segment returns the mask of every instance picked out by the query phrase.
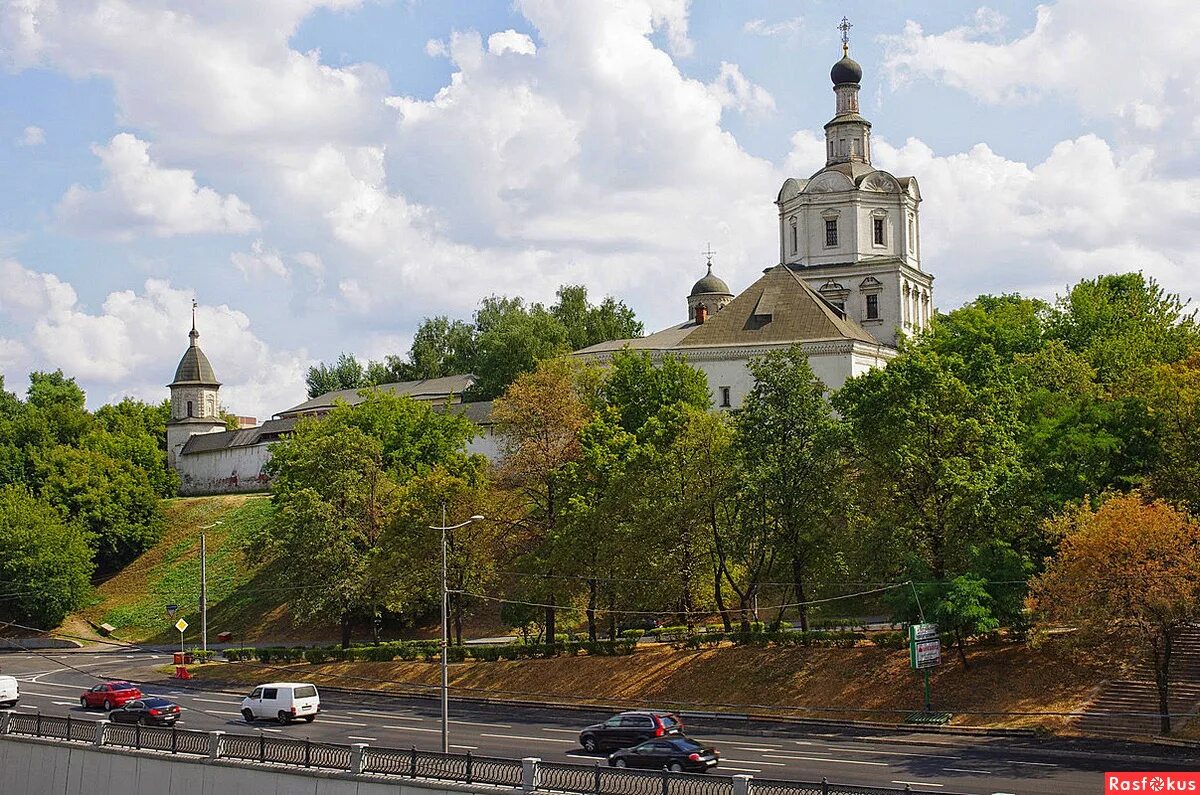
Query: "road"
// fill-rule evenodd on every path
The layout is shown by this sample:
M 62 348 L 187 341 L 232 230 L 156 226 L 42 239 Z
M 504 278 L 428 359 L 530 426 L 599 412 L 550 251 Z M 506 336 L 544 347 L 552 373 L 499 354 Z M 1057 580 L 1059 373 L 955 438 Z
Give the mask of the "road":
M 1107 770 L 1195 770 L 1199 765 L 1182 751 L 1096 742 L 1074 743 L 1050 740 L 835 728 L 780 727 L 785 734 L 766 736 L 731 726 L 707 725 L 699 719 L 691 721 L 688 734 L 721 750 L 720 774 L 749 773 L 756 777 L 816 781 L 826 776 L 832 782 L 880 786 L 911 786 L 914 791 L 976 794 L 1092 795 L 1102 790 L 1102 773 Z M 0 670 L 19 679 L 23 698 L 18 710 L 96 719 L 105 717 L 102 711 L 81 709 L 78 698 L 83 690 L 108 677 L 151 683 L 142 688 L 149 694 L 164 695 L 184 707 L 181 727 L 246 734 L 257 732 L 334 742 L 436 750 L 440 747 L 440 718 L 435 700 L 324 693 L 321 714 L 314 723 L 282 726 L 260 721 L 248 727 L 239 716 L 240 693 L 177 687 L 152 669 L 171 661 L 166 654 L 73 653 L 0 655 Z M 591 764 L 604 757 L 583 752 L 577 741 L 579 727 L 606 718 L 611 712 L 581 712 L 551 708 L 451 703 L 451 750 L 510 757 L 536 756 L 546 760 Z M 1131 761 L 1131 753 L 1157 753 L 1155 761 Z

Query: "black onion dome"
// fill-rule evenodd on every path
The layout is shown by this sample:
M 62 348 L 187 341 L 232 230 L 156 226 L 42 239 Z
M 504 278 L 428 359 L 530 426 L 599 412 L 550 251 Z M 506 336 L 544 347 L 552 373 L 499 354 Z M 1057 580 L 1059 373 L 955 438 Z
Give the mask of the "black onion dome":
M 863 75 L 861 66 L 847 55 L 844 55 L 832 68 L 830 73 L 832 82 L 836 85 L 844 83 L 860 83 Z

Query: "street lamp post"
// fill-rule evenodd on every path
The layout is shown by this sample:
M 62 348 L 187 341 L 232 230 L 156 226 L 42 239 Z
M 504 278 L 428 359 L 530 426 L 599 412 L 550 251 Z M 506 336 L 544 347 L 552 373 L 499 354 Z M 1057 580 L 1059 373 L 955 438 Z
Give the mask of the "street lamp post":
M 206 547 L 205 534 L 200 532 L 200 590 L 199 603 L 201 622 L 201 651 L 207 653 L 207 601 L 206 578 Z M 223 521 L 219 520 L 212 524 L 202 527 L 201 531 L 223 524 Z
M 447 531 L 454 530 L 484 519 L 483 515 L 474 515 L 465 521 L 452 526 L 446 526 L 446 506 L 443 502 L 441 506 L 442 517 L 441 526 L 428 528 L 441 531 L 441 560 L 442 566 L 441 589 L 442 600 L 441 611 L 441 742 L 443 753 L 449 753 L 448 708 L 448 660 L 449 638 L 448 613 Z

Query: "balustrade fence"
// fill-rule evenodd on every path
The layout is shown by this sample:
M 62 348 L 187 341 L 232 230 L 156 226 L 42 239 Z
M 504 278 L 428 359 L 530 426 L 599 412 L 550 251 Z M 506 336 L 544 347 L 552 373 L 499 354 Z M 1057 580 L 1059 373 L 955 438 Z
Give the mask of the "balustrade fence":
M 124 724 L 49 715 L 0 711 L 0 735 L 19 735 L 93 745 L 301 768 L 341 771 L 357 774 L 485 785 L 531 792 L 571 793 L 575 795 L 899 795 L 913 791 L 907 784 L 903 789 L 829 783 L 763 779 L 747 775 L 727 776 L 611 768 L 598 762 L 591 765 L 545 762 L 533 758 L 515 759 L 477 755 L 383 748 L 362 744 L 342 744 L 268 736 L 263 732 L 253 735 Z

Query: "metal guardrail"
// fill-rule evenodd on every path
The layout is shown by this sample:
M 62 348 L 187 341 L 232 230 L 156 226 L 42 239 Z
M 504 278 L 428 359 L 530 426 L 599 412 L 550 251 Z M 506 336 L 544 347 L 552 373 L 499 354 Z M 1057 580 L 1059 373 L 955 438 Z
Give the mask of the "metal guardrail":
M 611 768 L 600 764 L 586 765 L 497 757 L 375 747 L 364 744 L 350 745 L 258 735 L 228 734 L 224 732 L 118 724 L 107 721 L 0 711 L 0 735 L 16 735 L 197 757 L 218 758 L 292 767 L 343 771 L 348 773 L 486 785 L 522 791 L 568 793 L 575 795 L 898 795 L 913 792 L 907 784 L 904 789 L 755 778 L 749 775 L 725 776 Z

